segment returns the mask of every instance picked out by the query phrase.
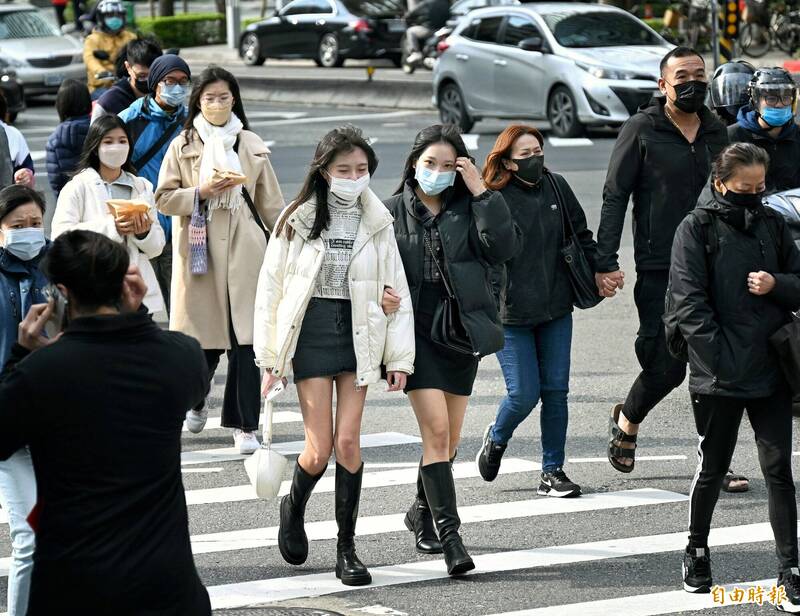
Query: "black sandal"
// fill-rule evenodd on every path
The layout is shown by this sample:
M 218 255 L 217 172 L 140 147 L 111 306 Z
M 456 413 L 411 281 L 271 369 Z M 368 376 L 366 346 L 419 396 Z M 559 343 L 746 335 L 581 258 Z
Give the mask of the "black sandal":
M 619 416 L 623 406 L 619 404 L 613 408 L 609 421 L 609 438 L 607 455 L 609 461 L 613 468 L 622 473 L 631 473 L 635 467 L 635 453 L 637 438 L 638 434 L 630 435 L 626 433 L 619 427 L 618 422 Z M 630 465 L 620 464 L 619 459 L 632 459 L 634 463 Z M 633 448 L 624 448 L 620 446 L 624 442 L 629 443 L 633 443 Z
M 747 492 L 749 489 L 749 480 L 744 476 L 735 474 L 730 468 L 724 477 L 722 489 L 726 492 L 731 493 L 738 493 Z M 741 484 L 743 481 L 743 485 L 731 487 L 731 483 L 735 482 Z

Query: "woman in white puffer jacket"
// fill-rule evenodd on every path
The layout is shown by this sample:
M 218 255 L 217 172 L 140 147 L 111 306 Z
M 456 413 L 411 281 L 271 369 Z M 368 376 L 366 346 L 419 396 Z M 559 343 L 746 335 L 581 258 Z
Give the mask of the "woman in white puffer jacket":
M 360 431 L 367 386 L 378 382 L 385 368 L 390 391 L 401 391 L 413 369 L 415 356 L 414 323 L 408 286 L 395 239 L 392 216 L 367 185 L 377 165 L 375 154 L 358 129 L 347 125 L 329 132 L 320 142 L 301 193 L 282 214 L 269 243 L 259 279 L 256 301 L 254 336 L 256 363 L 266 370 L 261 391 L 265 394 L 286 376 L 290 361 L 303 415 L 306 438 L 304 450 L 298 458 L 290 492 L 280 503 L 279 549 L 288 563 L 298 565 L 307 559 L 308 543 L 304 528 L 304 509 L 312 490 L 325 471 L 332 451 L 336 452 L 335 511 L 338 528 L 336 575 L 347 585 L 369 585 L 372 576 L 355 554 L 354 538 L 363 469 L 360 451 Z M 385 294 L 400 305 L 398 311 L 388 316 L 381 310 Z M 335 426 L 332 405 L 334 384 L 337 398 Z

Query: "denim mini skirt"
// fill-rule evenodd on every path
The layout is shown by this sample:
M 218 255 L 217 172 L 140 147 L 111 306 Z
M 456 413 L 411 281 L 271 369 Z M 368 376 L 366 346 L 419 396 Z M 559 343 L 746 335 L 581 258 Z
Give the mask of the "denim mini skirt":
M 293 367 L 294 381 L 317 377 L 331 377 L 344 373 L 356 373 L 357 364 L 353 341 L 351 306 L 350 300 L 334 299 L 312 298 L 306 310 L 292 363 Z

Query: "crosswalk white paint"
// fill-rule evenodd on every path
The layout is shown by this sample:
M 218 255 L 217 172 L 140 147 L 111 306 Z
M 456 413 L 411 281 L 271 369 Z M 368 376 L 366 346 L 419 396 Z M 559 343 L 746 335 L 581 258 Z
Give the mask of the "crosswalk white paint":
M 403 117 L 417 114 L 417 111 L 409 110 L 396 111 L 379 113 L 363 113 L 333 116 L 328 116 L 306 117 L 290 119 L 269 120 L 250 122 L 250 127 L 282 126 L 286 125 L 319 123 L 340 122 L 355 121 L 367 119 L 373 120 L 390 118 Z
M 399 565 L 370 568 L 373 580 L 371 586 L 349 587 L 342 585 L 332 572 L 252 581 L 208 587 L 213 609 L 238 608 L 261 603 L 319 596 L 448 578 L 444 561 L 440 560 L 417 561 Z M 683 551 L 688 535 L 684 532 L 628 538 L 487 554 L 472 556 L 477 568 L 467 576 L 548 567 L 560 565 L 600 561 L 611 559 Z M 770 524 L 764 523 L 712 529 L 709 539 L 709 547 L 770 541 L 773 537 Z
M 687 455 L 655 455 L 653 456 L 636 456 L 636 462 L 645 461 L 680 461 L 687 460 Z M 588 458 L 571 458 L 567 461 L 570 463 L 608 463 L 608 457 L 590 457 Z
M 467 134 L 462 134 L 462 139 L 464 143 L 468 150 L 476 150 L 479 148 L 478 144 L 479 134 L 465 133 Z
M 185 452 L 181 454 L 181 465 L 188 465 L 243 460 L 248 457 L 239 453 L 236 448 L 230 447 L 229 448 L 209 449 Z M 367 434 L 361 436 L 361 448 L 370 448 L 418 443 L 422 442 L 419 437 L 393 432 Z M 304 447 L 304 441 L 294 441 L 282 443 L 273 443 L 272 448 L 276 451 L 287 456 L 300 454 Z
M 302 413 L 291 411 L 281 411 L 273 413 L 273 423 L 280 424 L 302 422 Z M 210 430 L 218 429 L 222 428 L 221 423 L 221 417 L 209 417 L 204 428 L 204 432 Z M 189 432 L 184 422 L 183 432 Z
M 593 142 L 587 138 L 567 138 L 549 137 L 548 140 L 549 144 L 554 147 L 584 147 L 593 145 Z
M 46 157 L 46 151 L 44 150 L 35 150 L 37 151 L 32 151 L 30 152 L 32 161 L 35 162 L 41 161 L 45 159 Z

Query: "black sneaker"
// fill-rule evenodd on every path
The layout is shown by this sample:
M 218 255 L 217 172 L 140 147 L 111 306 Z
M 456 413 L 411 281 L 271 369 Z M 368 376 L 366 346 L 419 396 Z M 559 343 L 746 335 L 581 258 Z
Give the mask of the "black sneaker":
M 796 568 L 792 568 L 787 572 L 780 574 L 777 583 L 778 587 L 783 586 L 785 595 L 775 607 L 780 611 L 791 613 L 800 613 L 800 569 Z
M 710 593 L 712 585 L 711 566 L 710 554 L 708 548 L 691 548 L 687 547 L 684 554 L 683 565 L 683 570 L 684 590 L 691 593 Z
M 551 472 L 541 472 L 541 478 L 540 485 L 537 491 L 539 495 L 555 497 L 577 497 L 582 494 L 580 486 L 576 484 L 569 479 L 560 467 Z
M 491 423 L 487 428 L 484 435 L 482 446 L 476 457 L 476 462 L 480 475 L 485 481 L 490 482 L 496 478 L 499 472 L 502 457 L 508 445 L 498 444 L 491 439 L 491 433 L 494 423 Z

